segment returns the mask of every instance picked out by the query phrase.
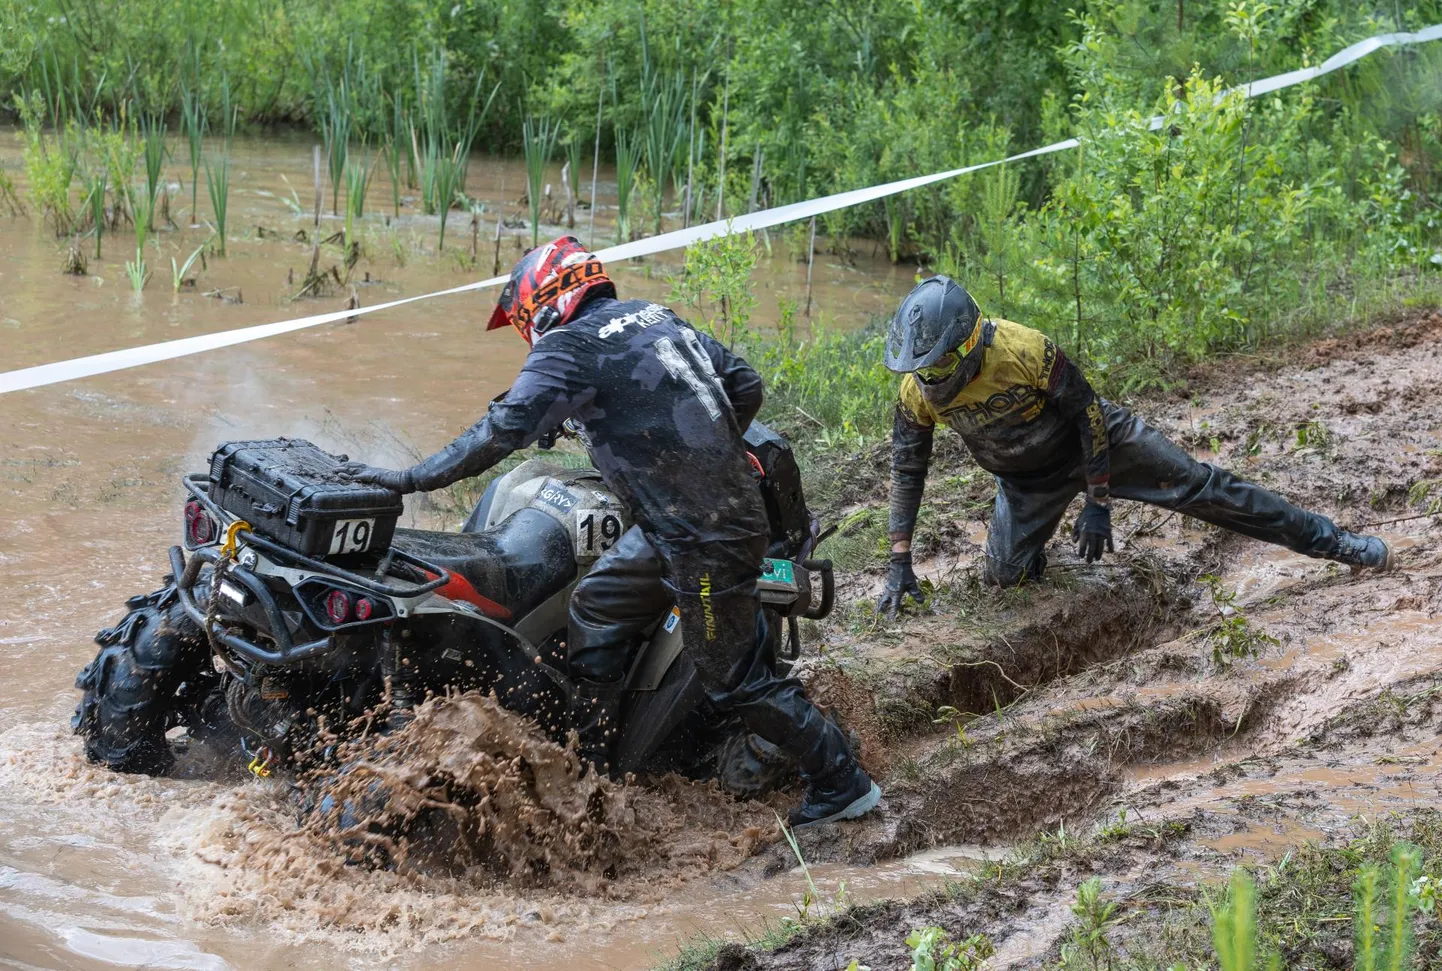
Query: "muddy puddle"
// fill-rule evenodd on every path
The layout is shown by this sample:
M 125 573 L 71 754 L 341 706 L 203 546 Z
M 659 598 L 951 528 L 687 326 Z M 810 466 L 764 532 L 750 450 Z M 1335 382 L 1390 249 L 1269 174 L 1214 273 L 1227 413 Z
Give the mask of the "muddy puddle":
M 295 825 L 276 786 L 248 781 L 154 780 L 112 775 L 86 766 L 68 732 L 75 674 L 93 655 L 92 634 L 119 616 L 125 597 L 155 588 L 180 525 L 178 476 L 200 467 L 218 440 L 297 435 L 378 464 L 402 464 L 449 441 L 510 383 L 525 354 L 514 334 L 481 332 L 494 295 L 454 297 L 201 356 L 0 398 L 0 964 L 24 968 L 429 967 L 634 967 L 655 964 L 698 933 L 725 935 L 794 914 L 807 886 L 799 872 L 767 878 L 733 872 L 759 838 L 775 839 L 772 809 L 752 806 L 719 820 L 700 811 L 730 804 L 715 793 L 694 796 L 703 830 L 689 835 L 696 861 L 602 889 L 510 888 L 502 881 L 407 879 L 339 865 L 335 847 L 302 846 L 284 837 Z M 318 299 L 292 300 L 311 258 L 312 200 L 310 139 L 239 140 L 233 153 L 229 255 L 209 258 L 193 289 L 170 290 L 170 257 L 181 263 L 211 232 L 190 222 L 190 185 L 172 185 L 174 226 L 159 230 L 147 258 L 155 275 L 142 295 L 132 293 L 122 268 L 133 234 L 107 235 L 83 277 L 60 274 L 61 248 L 36 218 L 0 219 L 0 370 L 343 308 L 353 294 L 364 305 L 449 287 L 492 274 L 496 218 L 521 219 L 521 164 L 477 158 L 466 191 L 485 205 L 474 258 L 468 214 L 451 213 L 444 252 L 436 252 L 437 219 L 415 215 L 388 218 L 391 188 L 378 173 L 362 230 L 362 254 L 347 283 Z M 851 329 L 886 311 L 910 285 L 910 271 L 873 257 L 869 245 L 845 257 L 818 251 L 813 272 L 813 319 Z M 755 324 L 774 324 L 781 300 L 806 301 L 806 264 L 781 233 L 762 244 Z M 881 868 L 833 868 L 812 874 L 825 895 L 891 896 L 945 878 L 936 869 L 898 863 Z M 665 300 L 681 261 L 679 255 L 612 267 L 624 295 Z M 18 137 L 2 130 L 0 163 L 24 188 Z M 607 174 L 601 173 L 596 245 L 612 243 Z M 508 226 L 499 249 L 503 271 L 519 254 L 526 231 Z M 339 230 L 327 190 L 321 235 Z M 341 250 L 323 246 L 321 267 L 342 263 Z M 307 213 L 297 216 L 285 202 L 294 189 Z M 410 510 L 411 523 L 432 526 L 434 515 Z
M 180 527 L 178 475 L 199 468 L 219 440 L 291 434 L 378 464 L 400 465 L 449 441 L 514 377 L 525 348 L 513 335 L 480 333 L 489 298 L 461 296 L 146 368 L 0 397 L 0 962 L 22 968 L 647 967 L 698 935 L 741 937 L 810 909 L 907 894 L 963 876 L 1012 840 L 1043 831 L 1089 832 L 1123 811 L 1146 824 L 1182 820 L 1192 826 L 1184 879 L 1213 879 L 1239 857 L 1273 858 L 1303 840 L 1335 838 L 1357 819 L 1439 805 L 1442 765 L 1432 699 L 1441 680 L 1439 535 L 1426 519 L 1385 527 L 1406 565 L 1401 575 L 1353 579 L 1334 566 L 1250 543 L 1228 542 L 1177 516 L 1131 518 L 1109 570 L 1083 570 L 1057 542 L 1055 579 L 1033 602 L 1018 600 L 987 661 L 967 660 L 950 674 L 952 689 L 994 664 L 1019 678 L 1006 711 L 968 724 L 965 757 L 926 762 L 933 778 L 889 774 L 885 812 L 839 839 L 805 839 L 811 874 L 819 901 L 776 839 L 774 805 L 738 805 L 704 788 L 660 781 L 622 798 L 612 822 L 632 841 L 606 881 L 548 884 L 502 879 L 492 870 L 418 874 L 346 866 L 344 848 L 316 833 L 300 836 L 284 785 L 200 771 L 160 780 L 112 775 L 86 765 L 68 731 L 75 673 L 93 656 L 92 633 L 117 619 L 128 596 L 155 588 Z M 321 299 L 290 301 L 312 252 L 294 233 L 315 228 L 283 204 L 292 187 L 309 207 L 311 142 L 278 140 L 237 145 L 230 255 L 210 261 L 194 289 L 171 294 L 167 272 L 208 234 L 187 224 L 188 185 L 176 192 L 176 229 L 159 232 L 152 285 L 137 299 L 124 279 L 120 236 L 82 278 L 60 276 L 56 243 L 30 219 L 0 221 L 0 369 L 342 308 L 350 284 Z M 1155 416 L 1174 436 L 1197 435 L 1205 454 L 1353 524 L 1372 518 L 1371 496 L 1401 496 L 1431 469 L 1442 420 L 1442 359 L 1411 343 L 1363 370 L 1387 375 L 1389 400 L 1408 401 L 1406 414 L 1352 407 L 1368 390 L 1356 363 L 1326 358 Z M 454 215 L 445 254 L 436 254 L 434 219 L 369 217 L 352 281 L 361 304 L 443 288 L 490 274 L 495 215 L 520 218 L 521 166 L 477 160 L 467 191 L 488 205 L 474 267 L 466 216 Z M 912 271 L 872 259 L 865 247 L 848 258 L 818 253 L 813 305 L 837 327 L 857 327 L 908 290 Z M 860 645 L 895 681 L 914 676 L 927 705 L 944 704 L 932 666 L 912 663 L 944 641 L 973 636 L 971 617 L 919 619 L 926 641 L 877 639 Z M 996 967 L 1027 966 L 1050 954 L 1069 917 L 1070 886 L 1024 907 L 997 940 Z M 1215 572 L 1255 628 L 1277 640 L 1225 669 L 1213 663 L 1207 632 L 1218 617 L 1196 575 Z M 778 232 L 758 273 L 757 323 L 775 322 L 778 298 L 805 300 L 805 267 Z M 1324 421 L 1336 432 L 1327 461 L 1289 453 L 1286 434 L 1241 452 L 1260 415 L 1284 431 L 1292 421 Z M 880 764 L 921 765 L 959 734 L 926 716 L 924 727 L 878 757 Z M 677 263 L 656 260 L 617 268 L 623 292 L 665 300 Z M 923 570 L 954 583 L 972 564 L 986 531 L 968 518 L 958 548 L 942 550 Z M 0 131 L 0 164 L 18 169 L 19 141 Z M 413 505 L 409 524 L 436 525 L 438 513 Z M 987 838 L 987 849 L 931 844 Z M 843 647 L 849 636 L 838 623 L 824 635 Z M 389 188 L 377 179 L 376 209 L 389 203 Z M 518 252 L 506 235 L 502 263 Z

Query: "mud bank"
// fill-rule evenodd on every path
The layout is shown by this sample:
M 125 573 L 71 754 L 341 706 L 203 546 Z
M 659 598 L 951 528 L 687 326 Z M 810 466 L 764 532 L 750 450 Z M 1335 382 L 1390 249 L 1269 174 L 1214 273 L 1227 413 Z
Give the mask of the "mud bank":
M 927 491 L 960 510 L 921 572 L 935 583 L 935 612 L 877 626 L 860 611 L 822 631 L 818 681 L 845 699 L 872 698 L 872 763 L 890 768 L 882 817 L 802 838 L 807 859 L 871 861 L 951 842 L 997 846 L 1010 858 L 939 892 L 907 902 L 856 908 L 770 947 L 702 947 L 682 956 L 693 967 L 844 969 L 853 960 L 876 969 L 909 967 L 908 931 L 938 925 L 955 941 L 982 934 L 996 950 L 987 967 L 1038 967 L 1058 961 L 1082 918 L 1070 910 L 1083 880 L 1096 875 L 1127 920 L 1108 932 L 1114 958 L 1140 961 L 1206 960 L 1208 919 L 1201 893 L 1239 863 L 1262 866 L 1262 926 L 1291 941 L 1283 956 L 1301 967 L 1349 967 L 1350 874 L 1366 859 L 1384 862 L 1392 839 L 1412 839 L 1427 851 L 1431 873 L 1440 867 L 1436 810 L 1442 803 L 1442 534 L 1433 513 L 1442 482 L 1442 315 L 1419 311 L 1347 344 L 1330 341 L 1294 351 L 1264 367 L 1194 376 L 1187 400 L 1139 402 L 1137 409 L 1191 449 L 1351 526 L 1381 532 L 1401 554 L 1401 572 L 1371 576 L 1248 541 L 1160 511 L 1118 504 L 1118 553 L 1101 569 L 1083 567 L 1062 542 L 1047 551 L 1054 569 L 1038 587 L 997 597 L 979 589 L 974 573 L 985 510 L 969 495 L 974 477 L 953 452 L 933 473 Z M 1431 917 L 1418 926 L 1418 959 L 1436 960 L 1439 931 Z M 853 596 L 875 596 L 882 576 L 853 581 Z M 785 867 L 775 848 L 752 866 Z M 882 501 L 879 492 L 855 500 L 849 512 Z M 1285 858 L 1296 874 L 1266 881 Z

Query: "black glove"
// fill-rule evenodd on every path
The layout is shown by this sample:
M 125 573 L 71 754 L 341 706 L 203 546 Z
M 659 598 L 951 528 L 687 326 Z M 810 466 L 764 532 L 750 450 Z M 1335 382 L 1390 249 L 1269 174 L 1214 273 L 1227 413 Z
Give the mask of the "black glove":
M 417 491 L 410 470 L 395 470 L 373 467 L 361 462 L 352 461 L 342 464 L 337 470 L 340 477 L 347 482 L 357 482 L 376 485 L 401 494 L 408 494 Z
M 890 566 L 887 580 L 882 593 L 877 602 L 876 609 L 878 615 L 884 612 L 889 616 L 895 618 L 899 614 L 904 598 L 908 593 L 918 604 L 924 600 L 924 595 L 912 567 L 912 558 L 909 550 L 904 552 L 891 552 L 890 557 Z
M 1077 544 L 1078 555 L 1083 557 L 1087 563 L 1101 560 L 1104 552 L 1114 552 L 1110 512 L 1109 506 L 1088 500 L 1074 525 L 1073 537 Z

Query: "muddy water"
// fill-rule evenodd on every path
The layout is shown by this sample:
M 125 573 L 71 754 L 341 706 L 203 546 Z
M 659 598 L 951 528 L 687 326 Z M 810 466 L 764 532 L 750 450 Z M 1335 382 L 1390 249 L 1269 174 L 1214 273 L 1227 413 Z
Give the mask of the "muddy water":
M 286 853 L 279 796 L 263 783 L 118 777 L 86 767 L 65 728 L 75 697 L 70 681 L 93 654 L 91 635 L 119 615 L 125 597 L 154 588 L 179 528 L 177 476 L 198 467 L 218 440 L 250 436 L 298 435 L 377 463 L 400 463 L 443 444 L 472 421 L 516 373 L 525 348 L 512 334 L 481 334 L 487 299 L 470 295 L 72 384 L 0 396 L 0 963 L 26 968 L 435 966 L 632 967 L 652 963 L 694 933 L 735 934 L 740 927 L 792 913 L 806 886 L 800 873 L 767 880 L 700 866 L 695 879 L 596 895 L 512 891 L 503 886 L 409 882 L 354 870 L 326 871 L 316 859 L 293 859 L 283 880 L 253 862 Z M 312 219 L 293 215 L 281 200 L 294 187 L 308 209 L 312 199 L 309 141 L 241 142 L 234 161 L 230 255 L 210 260 L 194 292 L 170 293 L 170 256 L 181 262 L 209 233 L 190 226 L 188 183 L 175 193 L 174 221 L 147 253 L 155 278 L 137 298 L 121 268 L 133 235 L 108 236 L 85 277 L 61 276 L 56 242 L 32 219 L 0 219 L 0 370 L 340 308 L 348 289 L 319 300 L 288 301 L 310 259 L 310 246 L 289 240 Z M 361 303 L 426 292 L 490 274 L 495 215 L 520 216 L 521 166 L 477 160 L 467 190 L 487 204 L 479 266 L 463 265 L 456 254 L 469 249 L 467 217 L 453 213 L 446 254 L 435 254 L 436 220 L 418 216 L 364 221 L 365 254 L 352 275 Z M 837 326 L 854 327 L 883 310 L 910 284 L 908 271 L 819 254 L 815 265 L 814 307 Z M 815 874 L 825 895 L 845 881 L 852 899 L 897 893 L 938 877 L 932 868 L 901 863 L 871 871 L 828 870 Z M 757 321 L 775 320 L 778 296 L 804 300 L 805 270 L 776 235 L 759 274 Z M 664 299 L 675 264 L 652 262 L 615 268 L 624 293 Z M 0 132 L 0 163 L 18 177 L 19 144 L 12 133 Z M 390 189 L 378 177 L 371 205 L 389 207 Z M 201 296 L 224 287 L 240 304 Z M 514 259 L 518 244 L 508 236 L 500 259 Z M 340 227 L 327 215 L 323 234 Z M 340 260 L 332 247 L 322 265 Z

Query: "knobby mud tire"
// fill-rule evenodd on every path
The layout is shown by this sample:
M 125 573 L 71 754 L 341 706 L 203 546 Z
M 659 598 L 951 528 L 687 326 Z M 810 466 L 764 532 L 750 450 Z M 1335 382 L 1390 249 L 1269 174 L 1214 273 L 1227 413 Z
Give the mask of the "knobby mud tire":
M 145 596 L 137 596 L 126 602 L 130 612 L 116 626 L 100 631 L 95 639 L 100 648 L 96 658 L 79 673 L 75 686 L 83 692 L 71 723 L 74 733 L 83 736 L 87 760 L 121 772 L 163 776 L 173 765 L 174 757 L 165 735 L 168 728 L 179 723 L 182 704 L 177 692 L 188 677 L 199 673 L 208 655 L 204 634 L 184 613 L 172 585 Z

